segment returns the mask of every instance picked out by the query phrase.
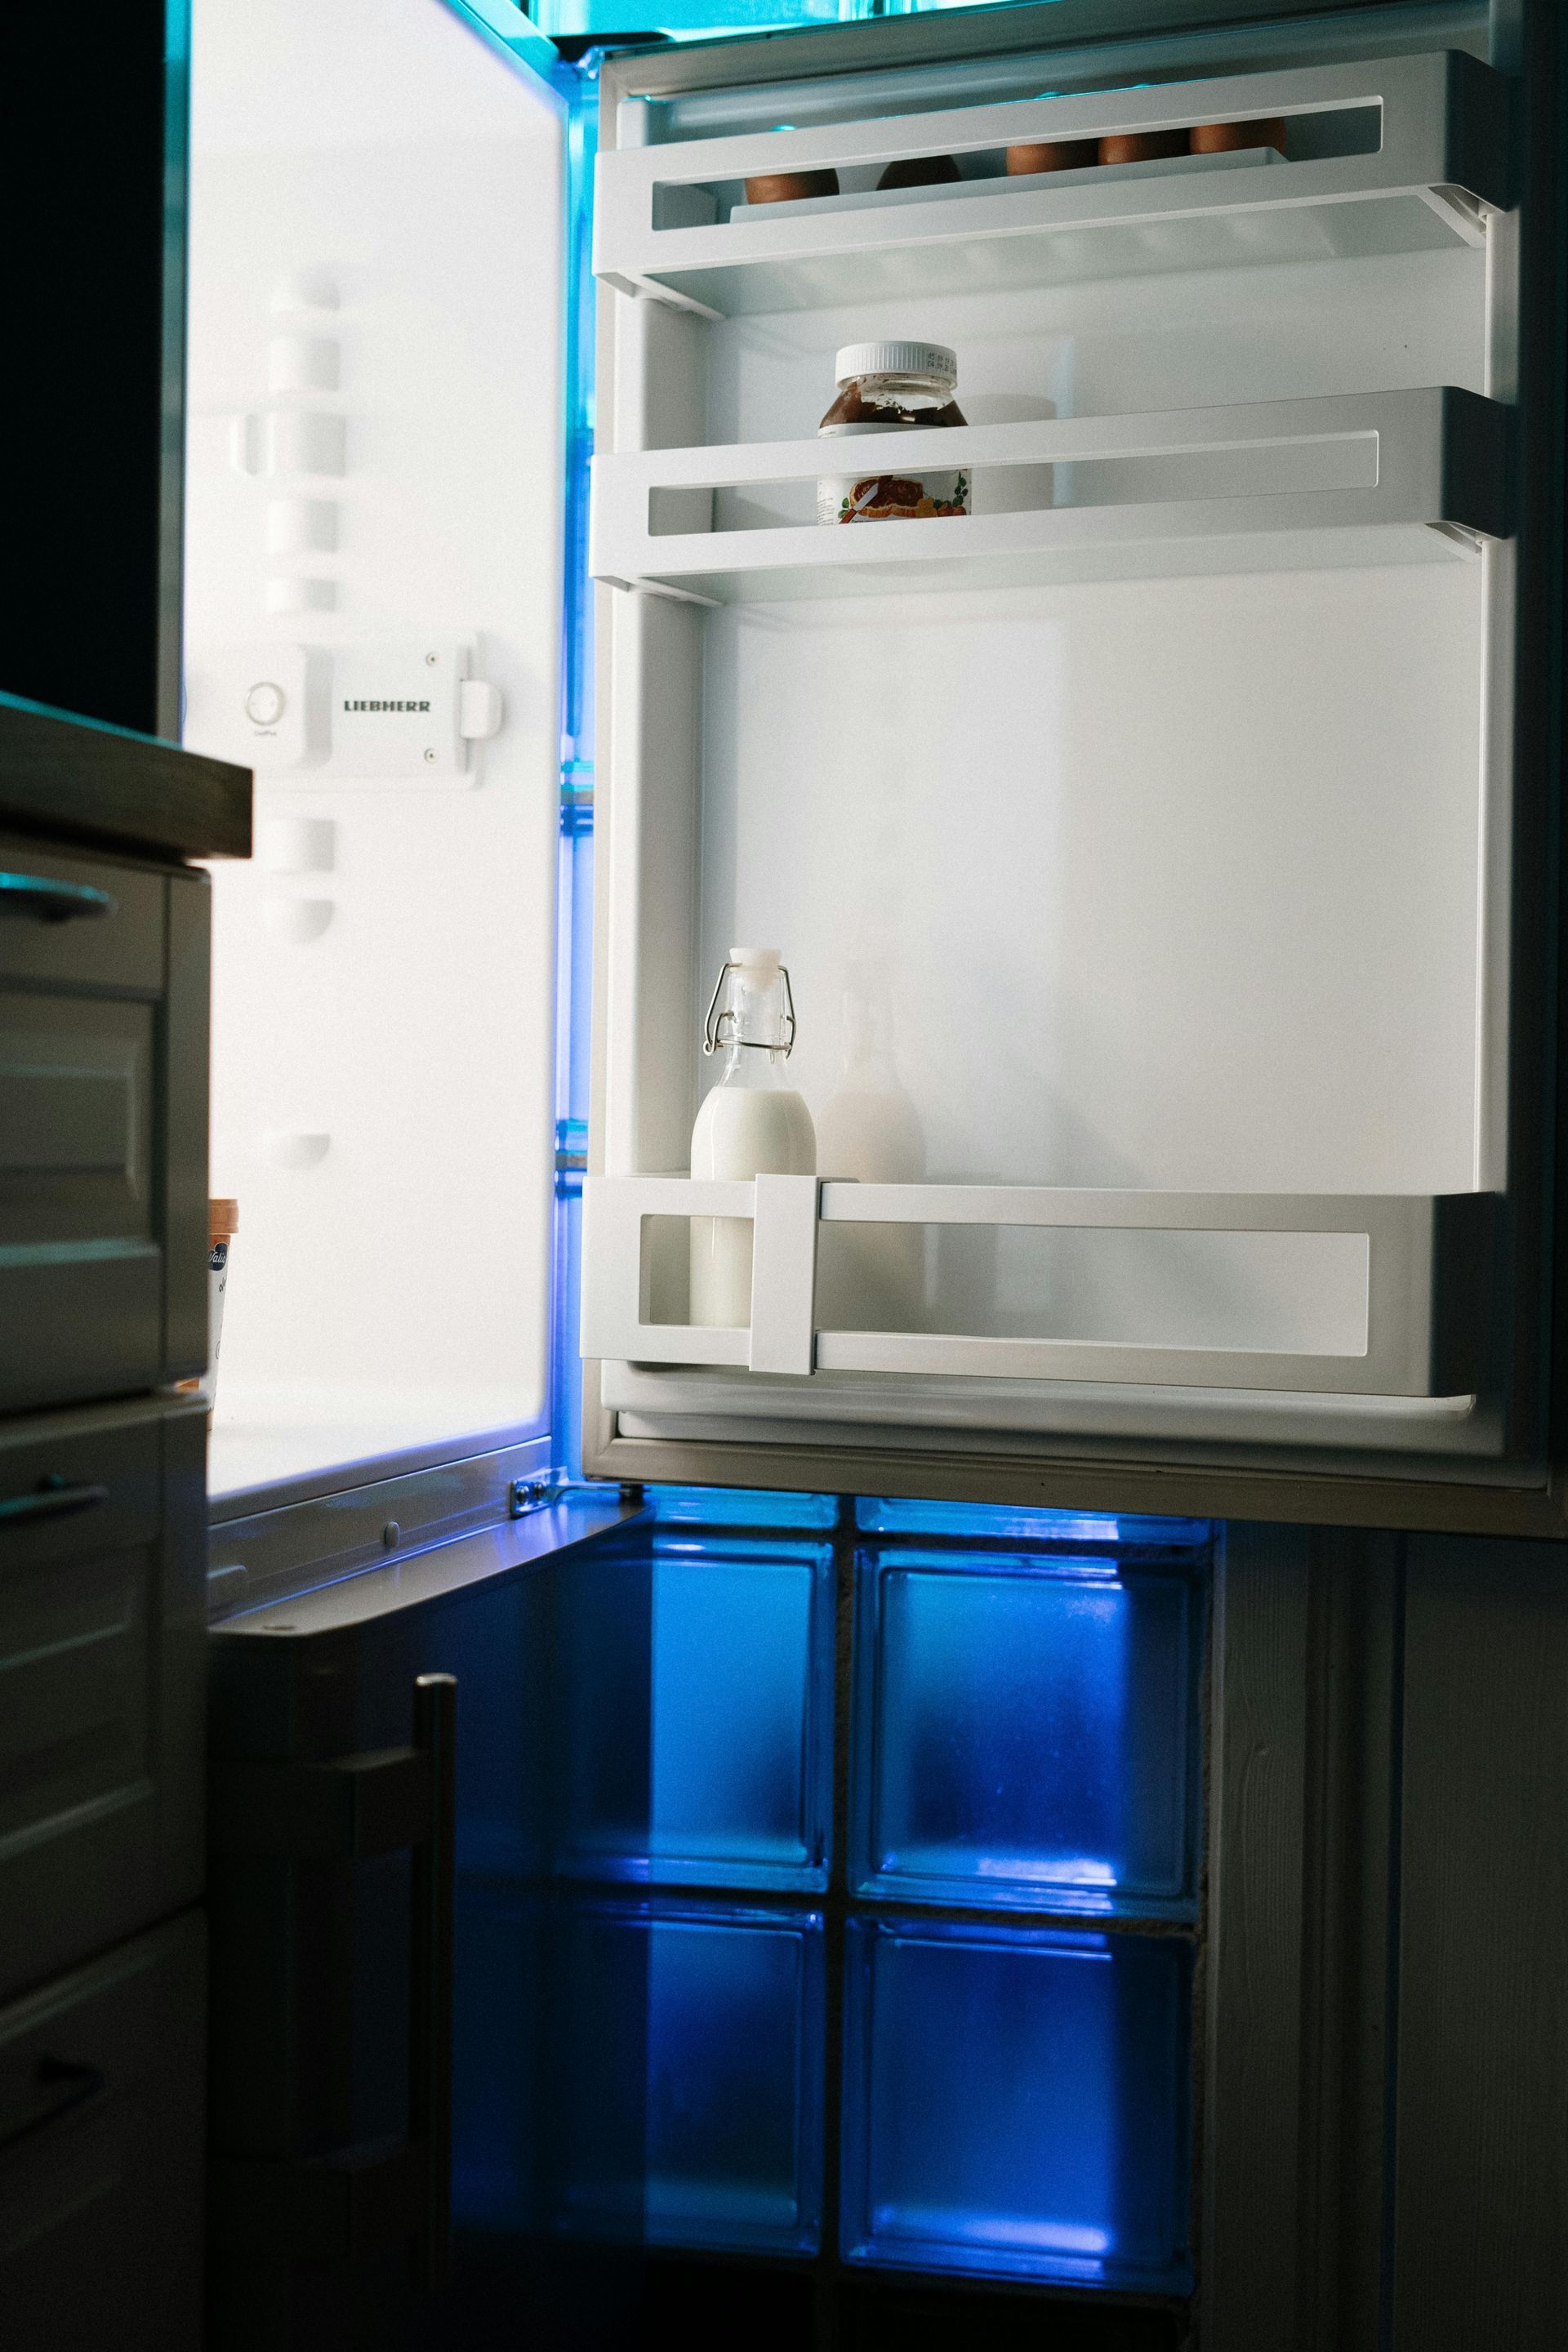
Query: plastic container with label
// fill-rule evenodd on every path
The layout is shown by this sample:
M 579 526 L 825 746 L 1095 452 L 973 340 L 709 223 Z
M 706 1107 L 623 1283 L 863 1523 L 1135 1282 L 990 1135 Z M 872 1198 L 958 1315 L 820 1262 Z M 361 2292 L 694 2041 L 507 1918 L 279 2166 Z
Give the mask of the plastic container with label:
M 231 1199 L 209 1199 L 208 1315 L 207 1370 L 200 1379 L 185 1379 L 174 1383 L 174 1390 L 201 1397 L 207 1403 L 209 1425 L 214 1399 L 231 1245 L 238 1223 L 238 1202 Z
M 238 1224 L 238 1202 L 231 1199 L 212 1199 L 209 1205 L 208 1369 L 199 1386 L 210 1408 L 214 1401 L 231 1247 Z

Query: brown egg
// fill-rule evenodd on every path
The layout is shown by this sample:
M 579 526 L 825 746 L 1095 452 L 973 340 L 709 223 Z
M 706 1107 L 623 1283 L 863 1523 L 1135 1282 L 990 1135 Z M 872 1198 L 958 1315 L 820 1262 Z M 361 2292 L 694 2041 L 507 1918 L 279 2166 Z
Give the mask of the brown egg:
M 1116 164 L 1170 157 L 1189 152 L 1189 132 L 1184 129 L 1137 133 L 1128 132 L 1102 136 L 1099 142 L 1099 160 L 1101 164 Z
M 886 166 L 876 184 L 879 190 L 910 188 L 958 182 L 961 175 L 956 161 L 950 155 L 932 155 L 893 162 Z
M 1234 152 L 1258 147 L 1274 147 L 1283 155 L 1286 143 L 1286 128 L 1283 117 L 1258 121 L 1196 125 L 1191 131 L 1191 152 L 1210 153 Z
M 1093 166 L 1099 162 L 1099 146 L 1095 140 L 1018 144 L 1006 149 L 1006 171 L 1009 175 L 1025 175 Z
M 827 169 L 790 172 L 748 176 L 744 182 L 746 203 L 755 205 L 815 198 L 839 194 L 839 184 L 837 170 Z

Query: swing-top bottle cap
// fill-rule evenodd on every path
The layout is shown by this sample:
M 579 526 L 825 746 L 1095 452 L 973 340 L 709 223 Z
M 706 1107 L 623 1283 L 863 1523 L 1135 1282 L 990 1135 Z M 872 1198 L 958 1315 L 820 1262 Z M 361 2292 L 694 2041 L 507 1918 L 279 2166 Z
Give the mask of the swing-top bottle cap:
M 703 1052 L 710 1055 L 721 1046 L 750 1046 L 787 1055 L 793 1049 L 795 1022 L 789 976 L 778 948 L 731 947 L 715 986 L 703 1025 Z M 765 1037 L 745 1037 L 740 1033 L 742 1015 L 755 1020 L 757 998 L 763 999 L 764 1014 L 771 997 L 778 1018 L 778 1034 Z

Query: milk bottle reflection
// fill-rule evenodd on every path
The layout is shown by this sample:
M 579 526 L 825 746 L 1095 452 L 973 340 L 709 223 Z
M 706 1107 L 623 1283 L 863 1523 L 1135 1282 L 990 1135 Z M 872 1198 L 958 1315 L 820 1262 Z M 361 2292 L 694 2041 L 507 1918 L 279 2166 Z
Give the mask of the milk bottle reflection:
M 842 1003 L 842 1068 L 838 1086 L 817 1119 L 817 1167 L 823 1178 L 871 1182 L 919 1182 L 925 1177 L 925 1139 L 917 1108 L 900 1081 L 894 1059 L 892 1001 L 885 966 L 867 961 L 847 966 Z M 920 1226 L 823 1224 L 819 1229 L 817 1322 L 825 1329 L 904 1330 L 921 1328 L 923 1318 L 924 1234 Z
M 698 1179 L 745 1179 L 766 1173 L 811 1175 L 816 1169 L 816 1139 L 811 1117 L 800 1094 L 785 1083 L 784 1066 L 794 1045 L 795 1018 L 787 975 L 777 949 L 731 948 L 710 1007 L 703 1044 L 705 1055 L 722 1055 L 722 1072 L 700 1108 L 691 1142 L 691 1175 Z M 745 1327 L 751 1320 L 753 1224 L 750 1219 L 695 1218 L 691 1219 L 689 1321 L 699 1327 Z

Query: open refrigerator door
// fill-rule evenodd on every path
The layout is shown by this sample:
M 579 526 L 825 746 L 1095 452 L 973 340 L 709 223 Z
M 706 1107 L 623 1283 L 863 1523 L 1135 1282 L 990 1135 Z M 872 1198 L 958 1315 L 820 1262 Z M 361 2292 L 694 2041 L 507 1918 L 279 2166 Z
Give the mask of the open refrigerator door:
M 489 1487 L 549 1475 L 563 488 L 567 107 L 547 77 L 555 54 L 516 16 L 426 5 L 247 7 L 203 0 L 193 38 L 185 740 L 256 769 L 257 858 L 215 873 L 213 1190 L 237 1204 L 211 1451 L 211 1486 L 220 1518 L 446 1465 L 446 1524 L 494 1507 Z
M 626 56 L 605 68 L 595 226 L 600 387 L 593 551 L 601 656 L 596 1089 L 584 1258 L 587 1459 L 601 1474 L 1312 1517 L 1551 1526 L 1542 1344 L 1550 967 L 1544 906 L 1553 525 L 1521 492 L 1551 447 L 1562 373 L 1534 309 L 1546 168 L 1513 121 L 1510 26 L 1483 8 L 1194 24 L 1150 9 L 1110 42 L 1094 10 L 1058 7 Z M 790 1076 L 819 1132 L 816 1165 L 699 1166 L 689 1138 L 714 1063 L 698 1049 L 714 973 L 765 940 L 793 981 Z M 955 405 L 847 475 L 846 349 L 933 352 Z M 689 1269 L 697 1231 L 745 1219 L 756 1235 L 746 1310 L 705 1321 Z M 848 494 L 826 527 L 821 483 Z

